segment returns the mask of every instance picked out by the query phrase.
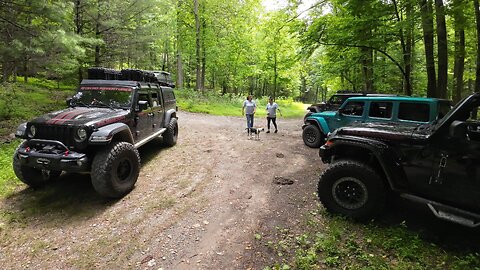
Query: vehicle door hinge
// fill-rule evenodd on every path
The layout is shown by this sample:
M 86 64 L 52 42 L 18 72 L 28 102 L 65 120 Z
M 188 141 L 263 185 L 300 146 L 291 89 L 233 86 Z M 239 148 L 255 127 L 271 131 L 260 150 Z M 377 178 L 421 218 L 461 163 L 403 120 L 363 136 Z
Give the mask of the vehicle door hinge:
M 447 164 L 448 155 L 446 154 L 442 154 L 440 159 L 437 173 L 435 177 L 432 175 L 430 178 L 429 184 L 435 183 L 436 184 L 443 184 L 443 171 Z

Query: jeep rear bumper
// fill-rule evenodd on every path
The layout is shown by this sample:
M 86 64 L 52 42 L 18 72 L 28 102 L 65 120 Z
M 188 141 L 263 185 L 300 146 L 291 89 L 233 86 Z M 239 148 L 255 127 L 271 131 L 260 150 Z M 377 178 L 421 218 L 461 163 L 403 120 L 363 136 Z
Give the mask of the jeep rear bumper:
M 31 141 L 26 141 L 20 146 L 15 154 L 17 155 L 21 165 L 38 169 L 73 172 L 90 172 L 90 161 L 86 154 L 71 151 L 62 143 L 58 141 L 42 140 L 29 140 Z

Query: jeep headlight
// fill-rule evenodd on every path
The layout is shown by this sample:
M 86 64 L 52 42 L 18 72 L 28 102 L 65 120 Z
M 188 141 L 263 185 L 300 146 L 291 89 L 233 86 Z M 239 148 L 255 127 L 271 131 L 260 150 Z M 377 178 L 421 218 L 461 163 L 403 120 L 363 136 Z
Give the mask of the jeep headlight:
M 28 136 L 31 138 L 35 137 L 36 133 L 36 127 L 33 125 L 31 125 L 29 129 Z
M 76 133 L 77 137 L 78 138 L 76 138 L 78 142 L 82 142 L 86 140 L 87 136 L 87 131 L 83 128 L 79 128 Z

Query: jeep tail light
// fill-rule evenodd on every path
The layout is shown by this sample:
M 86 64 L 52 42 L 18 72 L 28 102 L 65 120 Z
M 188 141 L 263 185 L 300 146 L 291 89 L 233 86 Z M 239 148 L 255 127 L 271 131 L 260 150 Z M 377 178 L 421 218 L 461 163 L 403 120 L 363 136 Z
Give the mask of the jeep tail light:
M 64 156 L 68 156 L 69 155 L 69 151 L 67 149 L 64 153 Z
M 324 145 L 327 147 L 328 147 L 334 144 L 334 142 L 330 140 L 327 140 Z

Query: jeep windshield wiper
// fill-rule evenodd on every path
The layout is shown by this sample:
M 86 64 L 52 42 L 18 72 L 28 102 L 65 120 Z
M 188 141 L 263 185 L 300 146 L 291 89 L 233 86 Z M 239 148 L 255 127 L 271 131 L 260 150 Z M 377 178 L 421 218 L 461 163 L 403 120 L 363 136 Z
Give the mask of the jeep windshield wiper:
M 112 104 L 107 104 L 101 101 L 96 100 L 96 101 L 91 104 L 91 106 L 96 107 L 104 107 L 109 108 L 113 110 L 114 110 L 114 106 L 113 108 Z
M 76 101 L 71 105 L 74 107 L 78 106 L 82 106 L 89 107 L 88 105 L 81 101 Z

